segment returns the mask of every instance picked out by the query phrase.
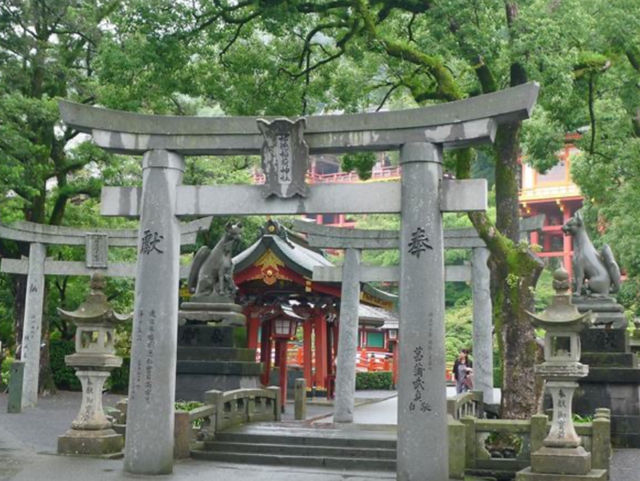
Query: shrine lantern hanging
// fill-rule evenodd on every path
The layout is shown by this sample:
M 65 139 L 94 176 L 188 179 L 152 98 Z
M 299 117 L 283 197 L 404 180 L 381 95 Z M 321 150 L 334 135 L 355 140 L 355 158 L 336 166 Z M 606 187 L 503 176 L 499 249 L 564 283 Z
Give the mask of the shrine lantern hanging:
M 291 339 L 295 337 L 297 326 L 297 321 L 286 318 L 278 318 L 273 321 L 273 329 L 272 333 L 275 338 L 286 339 Z

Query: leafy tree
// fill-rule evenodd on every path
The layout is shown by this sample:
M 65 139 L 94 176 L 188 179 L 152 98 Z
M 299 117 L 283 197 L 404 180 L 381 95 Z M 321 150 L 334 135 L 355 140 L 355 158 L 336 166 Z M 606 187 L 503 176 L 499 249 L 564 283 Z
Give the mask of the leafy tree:
M 0 192 L 3 200 L 0 204 L 0 212 L 5 220 L 23 219 L 40 223 L 61 224 L 70 200 L 80 195 L 97 197 L 102 182 L 95 176 L 77 174 L 90 165 L 106 164 L 109 158 L 101 150 L 86 146 L 73 148 L 70 143 L 79 133 L 60 124 L 58 120 L 56 97 L 71 97 L 89 103 L 95 98 L 92 91 L 93 61 L 101 33 L 99 26 L 117 3 L 57 0 L 52 2 L 7 0 L 0 5 Z M 14 313 L 16 324 L 15 338 L 21 339 L 25 282 L 24 275 L 13 278 L 12 289 L 15 296 Z M 28 254 L 27 246 L 0 241 L 0 256 Z M 47 377 L 42 385 L 51 386 L 48 365 L 48 351 L 43 352 L 41 372 Z M 49 328 L 46 316 L 43 328 L 43 338 L 48 342 Z
M 640 3 L 627 0 L 608 2 L 598 0 L 577 5 L 573 2 L 559 3 L 556 8 L 570 9 L 573 18 L 570 36 L 559 25 L 543 24 L 544 34 L 538 36 L 549 43 L 564 36 L 567 56 L 546 56 L 540 63 L 539 71 L 545 87 L 540 106 L 528 127 L 526 147 L 529 161 L 542 172 L 556 162 L 554 155 L 566 132 L 582 132 L 582 137 L 576 142 L 581 151 L 572 161 L 572 177 L 580 187 L 585 197 L 584 216 L 595 243 L 608 242 L 629 278 L 628 285 L 620 295 L 620 300 L 637 313 L 640 307 L 637 296 L 631 295 L 640 275 L 640 230 L 637 213 L 640 206 L 640 114 L 640 38 L 637 33 L 640 26 Z
M 169 47 L 169 53 L 191 51 L 185 71 L 203 73 L 198 82 L 188 82 L 191 96 L 197 92 L 227 114 L 260 114 L 297 115 L 331 110 L 362 111 L 374 105 L 395 107 L 456 100 L 528 81 L 533 47 L 530 42 L 534 32 L 530 21 L 548 16 L 548 7 L 544 1 L 493 1 L 464 4 L 418 0 L 253 1 L 202 0 L 183 5 L 156 0 L 149 7 L 147 2 L 130 2 L 121 8 L 117 21 L 127 34 L 110 39 L 119 47 L 110 49 L 111 53 L 138 44 Z M 494 315 L 505 364 L 504 374 L 503 415 L 513 417 L 529 416 L 536 409 L 534 386 L 535 337 L 524 310 L 532 305 L 532 289 L 543 266 L 519 240 L 517 178 L 521 122 L 500 126 L 494 147 L 497 215 L 495 224 L 483 213 L 470 214 L 470 219 L 490 249 L 496 288 L 494 294 Z M 459 178 L 470 177 L 475 154 L 464 149 L 447 160 Z M 366 175 L 370 168 L 370 156 L 347 156 L 344 161 Z M 171 55 L 157 55 L 144 72 L 162 71 L 172 64 Z M 118 70 L 126 75 L 126 65 Z

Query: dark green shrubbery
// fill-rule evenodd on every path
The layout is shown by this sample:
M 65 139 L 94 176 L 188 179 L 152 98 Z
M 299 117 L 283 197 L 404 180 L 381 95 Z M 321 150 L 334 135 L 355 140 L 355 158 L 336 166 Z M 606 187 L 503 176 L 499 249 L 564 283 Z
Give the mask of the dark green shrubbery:
M 77 391 L 81 390 L 81 385 L 79 380 L 76 376 L 73 368 L 66 366 L 64 361 L 64 357 L 75 352 L 74 341 L 58 339 L 56 340 L 51 340 L 50 351 L 50 355 L 51 367 L 55 384 L 58 389 Z M 129 358 L 124 358 L 122 366 L 111 371 L 111 375 L 104 387 L 111 392 L 121 394 L 128 392 L 129 372 Z
M 3 392 L 9 384 L 10 372 L 11 366 L 14 360 L 10 355 L 1 360 L 3 361 L 0 364 L 0 392 Z
M 392 372 L 386 371 L 379 372 L 356 372 L 356 390 L 393 390 L 392 379 Z
M 66 366 L 64 359 L 66 355 L 74 354 L 75 350 L 74 342 L 69 340 L 58 339 L 50 341 L 50 364 L 55 384 L 58 389 L 61 389 L 77 391 L 81 390 L 81 385 L 79 380 L 76 376 L 73 368 Z

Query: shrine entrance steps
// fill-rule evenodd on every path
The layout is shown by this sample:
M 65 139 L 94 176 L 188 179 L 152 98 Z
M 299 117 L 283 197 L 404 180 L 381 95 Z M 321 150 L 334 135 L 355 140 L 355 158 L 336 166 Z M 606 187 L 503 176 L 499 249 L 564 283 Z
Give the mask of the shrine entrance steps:
M 355 470 L 396 471 L 396 443 L 397 435 L 395 426 L 357 425 L 342 426 L 336 425 L 325 425 L 321 427 L 312 427 L 307 424 L 293 423 L 258 423 L 238 427 L 216 434 L 216 440 L 206 442 L 191 451 L 191 458 L 238 463 L 312 467 L 321 468 Z

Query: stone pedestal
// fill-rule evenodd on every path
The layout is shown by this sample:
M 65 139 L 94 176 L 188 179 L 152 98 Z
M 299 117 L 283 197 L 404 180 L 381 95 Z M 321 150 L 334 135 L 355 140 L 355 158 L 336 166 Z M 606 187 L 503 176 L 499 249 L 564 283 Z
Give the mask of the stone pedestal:
M 58 437 L 58 453 L 70 455 L 79 455 L 115 458 L 122 457 L 122 452 L 124 440 L 122 435 L 109 428 L 100 430 L 82 430 L 70 429 L 63 435 Z
M 608 481 L 607 471 L 603 469 L 593 469 L 586 474 L 582 475 L 561 474 L 539 473 L 533 472 L 531 467 L 527 467 L 516 474 L 516 481 Z
M 186 320 L 207 322 L 212 321 L 217 321 L 216 325 L 222 327 L 245 327 L 246 318 L 242 313 L 242 306 L 229 302 L 218 302 L 214 303 L 206 302 L 186 302 L 182 303 L 178 316 L 180 321 Z
M 531 468 L 534 473 L 583 475 L 588 474 L 591 469 L 591 454 L 581 446 L 570 448 L 561 447 L 557 448 L 544 446 L 531 454 Z
M 83 394 L 80 411 L 72 423 L 72 427 L 63 435 L 58 437 L 58 454 L 115 457 L 121 457 L 124 443 L 123 435 L 116 433 L 112 428 L 112 423 L 105 416 L 102 404 L 102 392 L 105 381 L 109 378 L 109 371 L 97 370 L 84 370 L 80 368 L 75 372 L 81 382 Z M 121 364 L 121 359 L 114 356 L 109 364 L 116 365 Z M 74 356 L 67 356 L 67 365 L 73 365 Z
M 14 361 L 11 366 L 10 374 L 8 403 L 7 408 L 7 413 L 22 413 L 22 404 L 24 367 L 25 363 L 22 361 Z
M 261 373 L 261 365 L 255 361 L 255 350 L 237 347 L 234 338 L 234 328 L 228 327 L 219 327 L 192 323 L 178 327 L 178 343 L 176 381 L 176 400 L 192 400 L 203 401 L 204 392 L 212 389 L 225 391 L 242 388 L 255 388 L 260 386 L 259 377 Z
M 574 297 L 573 302 L 582 313 L 591 309 L 596 317 L 595 327 L 586 330 L 581 334 L 582 352 L 581 362 L 590 365 L 589 375 L 579 381 L 580 386 L 575 395 L 575 412 L 582 415 L 590 415 L 598 408 L 609 408 L 611 412 L 611 438 L 614 447 L 640 448 L 640 370 L 637 357 L 630 349 L 630 340 L 621 306 L 613 298 L 607 297 L 592 298 L 586 297 Z

